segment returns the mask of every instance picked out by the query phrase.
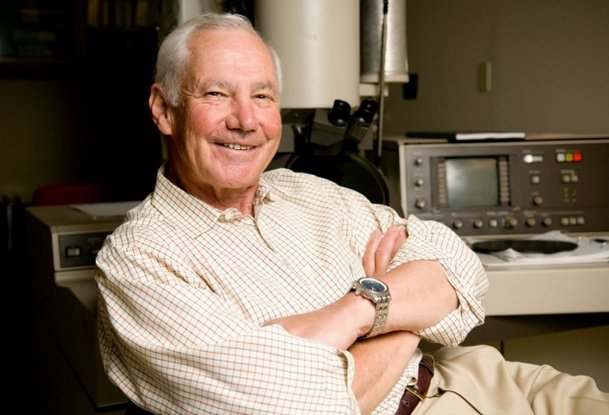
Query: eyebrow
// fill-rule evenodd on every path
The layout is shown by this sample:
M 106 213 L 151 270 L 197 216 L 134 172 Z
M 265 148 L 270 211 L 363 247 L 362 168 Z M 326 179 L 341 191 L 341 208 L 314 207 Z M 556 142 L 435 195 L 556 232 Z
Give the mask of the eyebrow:
M 230 84 L 224 81 L 214 80 L 207 80 L 203 81 L 197 80 L 194 85 L 194 86 L 196 90 L 203 89 L 207 89 L 215 87 L 222 88 L 229 88 Z
M 211 80 L 206 80 L 202 82 L 195 83 L 195 89 L 199 90 L 204 89 L 214 88 L 215 87 L 225 89 L 231 89 L 235 83 L 219 80 Z M 267 81 L 255 81 L 250 84 L 253 90 L 265 90 L 276 91 L 276 89 L 272 83 Z
M 253 89 L 264 89 L 275 90 L 275 89 L 272 83 L 270 82 L 255 82 L 251 85 L 255 88 Z

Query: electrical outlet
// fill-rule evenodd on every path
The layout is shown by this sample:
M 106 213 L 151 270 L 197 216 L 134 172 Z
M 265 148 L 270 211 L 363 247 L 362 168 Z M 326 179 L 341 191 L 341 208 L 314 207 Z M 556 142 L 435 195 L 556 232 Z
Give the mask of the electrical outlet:
M 477 70 L 478 68 L 477 75 L 477 88 L 478 92 L 491 92 L 492 86 L 492 62 L 487 61 L 479 64 Z

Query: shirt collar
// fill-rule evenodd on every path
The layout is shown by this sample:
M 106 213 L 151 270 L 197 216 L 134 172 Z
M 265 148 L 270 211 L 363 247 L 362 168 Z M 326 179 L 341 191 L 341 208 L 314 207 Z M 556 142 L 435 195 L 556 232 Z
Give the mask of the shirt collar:
M 218 209 L 206 203 L 184 191 L 169 180 L 165 175 L 165 164 L 159 168 L 157 175 L 157 179 L 152 199 L 152 205 L 168 218 L 173 221 L 180 223 L 188 222 L 193 224 L 192 228 L 197 234 L 204 230 L 208 230 L 214 224 L 220 222 L 230 222 L 243 216 L 234 208 L 223 210 Z M 260 181 L 254 200 L 254 210 L 257 214 L 265 203 L 275 201 L 277 198 L 272 185 L 265 180 L 263 175 Z

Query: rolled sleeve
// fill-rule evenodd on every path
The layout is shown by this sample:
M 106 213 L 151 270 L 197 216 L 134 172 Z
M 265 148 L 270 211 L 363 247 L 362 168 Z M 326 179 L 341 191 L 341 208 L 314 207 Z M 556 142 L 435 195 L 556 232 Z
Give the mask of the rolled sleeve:
M 464 340 L 467 335 L 474 327 L 483 323 L 485 315 L 481 300 L 488 289 L 488 279 L 485 271 L 477 255 L 463 242 L 461 238 L 442 223 L 435 221 L 424 221 L 411 214 L 408 218 L 408 238 L 396 254 L 391 264 L 392 268 L 405 262 L 421 260 L 435 260 L 442 266 L 449 282 L 455 288 L 459 303 L 458 308 L 448 315 L 434 326 L 421 330 L 416 333 L 429 341 L 448 346 L 455 346 Z

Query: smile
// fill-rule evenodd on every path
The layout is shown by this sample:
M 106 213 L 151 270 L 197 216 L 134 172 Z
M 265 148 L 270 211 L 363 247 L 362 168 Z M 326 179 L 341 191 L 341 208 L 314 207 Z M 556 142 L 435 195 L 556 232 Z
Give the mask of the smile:
M 255 147 L 251 145 L 243 145 L 232 143 L 227 143 L 222 145 L 231 149 L 240 150 L 249 150 Z

